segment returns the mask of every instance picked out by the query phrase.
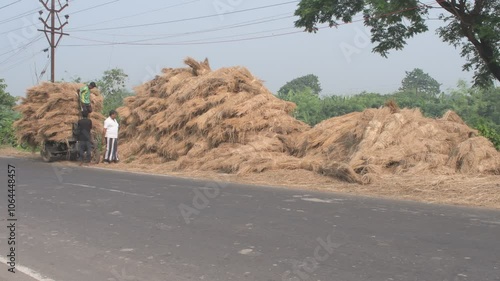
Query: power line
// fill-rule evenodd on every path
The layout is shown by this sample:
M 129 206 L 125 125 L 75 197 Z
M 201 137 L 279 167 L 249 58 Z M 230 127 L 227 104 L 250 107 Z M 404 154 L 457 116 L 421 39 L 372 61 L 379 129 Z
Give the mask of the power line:
M 208 15 L 188 18 L 166 21 L 150 23 L 142 24 L 132 25 L 117 27 L 100 28 L 94 29 L 83 29 L 78 31 L 90 31 L 111 30 L 122 29 L 142 27 L 148 26 L 159 25 L 174 23 L 183 22 L 202 19 L 216 17 L 223 15 L 227 15 L 240 13 L 257 10 L 280 6 L 300 2 L 298 1 L 289 1 L 286 2 L 275 4 L 240 10 L 231 12 L 215 14 Z
M 38 8 L 25 12 L 20 14 L 9 18 L 2 21 L 0 21 L 0 24 L 2 24 L 10 22 L 21 18 L 34 13 L 38 11 L 40 9 Z
M 14 54 L 10 56 L 6 59 L 1 62 L 0 61 L 0 65 L 5 63 L 12 59 L 14 57 L 20 52 L 24 50 L 29 46 L 33 44 L 42 38 L 42 36 L 40 33 L 38 36 L 34 38 L 29 42 L 17 49 L 1 54 L 0 56 L 2 56 L 9 53 L 14 52 Z
M 119 0 L 115 0 L 113 1 L 112 1 L 101 4 L 87 8 L 73 12 L 72 15 L 73 15 L 86 11 L 101 7 L 107 5 L 117 2 L 121 1 Z
M 138 40 L 123 42 L 114 42 L 112 43 L 119 44 L 126 44 L 143 42 L 148 41 L 152 41 L 156 40 L 169 38 L 186 36 L 195 34 L 199 34 L 212 32 L 230 29 L 238 28 L 253 25 L 271 22 L 284 19 L 294 17 L 292 16 L 284 16 L 284 17 L 268 19 L 255 22 L 256 21 L 251 21 L 246 23 L 236 24 L 218 28 L 204 30 L 198 31 L 189 32 L 174 34 L 158 37 Z M 75 38 L 79 38 L 80 37 L 76 37 L 72 36 Z
M 213 40 L 211 41 L 199 41 L 177 42 L 149 43 L 140 43 L 140 42 L 152 40 L 151 39 L 131 41 L 132 42 L 113 42 L 90 39 L 77 37 L 73 36 L 73 38 L 79 39 L 84 41 L 97 42 L 94 44 L 79 44 L 63 45 L 67 47 L 72 46 L 76 47 L 85 46 L 100 46 L 119 45 L 142 46 L 154 46 L 177 45 L 190 45 L 211 44 L 226 43 L 246 41 L 253 40 L 276 37 L 289 35 L 294 34 L 301 33 L 304 31 L 300 30 L 301 31 L 294 31 L 276 34 L 245 38 L 224 40 L 217 40 L 213 42 L 214 38 L 204 40 Z M 384 17 L 420 8 L 420 5 L 413 7 L 404 9 L 380 15 L 376 15 L 376 17 Z M 364 21 L 364 17 L 360 17 L 358 20 L 354 20 L 350 22 L 338 24 L 337 26 L 351 24 L 355 22 L 359 22 Z M 331 27 L 327 25 L 328 26 L 323 26 L 317 29 L 323 29 Z M 244 36 L 250 34 L 245 34 L 243 35 L 236 35 L 239 36 Z
M 160 34 L 125 34 L 107 33 L 93 32 L 93 34 L 108 36 L 129 37 L 144 37 L 161 36 L 165 36 L 161 38 L 175 37 L 187 35 L 203 33 L 223 30 L 230 29 L 247 26 L 259 24 L 267 22 L 280 20 L 282 19 L 294 17 L 295 16 L 290 16 L 290 13 L 284 13 L 280 14 L 241 22 L 214 28 L 205 29 L 194 31 L 180 33 Z M 77 30 L 73 32 L 78 32 Z
M 150 10 L 143 12 L 127 16 L 117 18 L 103 21 L 75 28 L 70 30 L 71 32 L 78 31 L 83 28 L 102 24 L 104 23 L 108 23 L 114 21 L 130 18 L 142 15 L 160 11 L 180 6 L 183 6 L 192 3 L 200 1 L 201 0 L 195 0 L 187 2 L 186 2 L 165 7 L 157 9 Z
M 114 3 L 119 1 L 121 0 L 115 0 L 109 2 L 93 6 L 80 10 L 73 12 L 72 15 L 76 14 L 93 9 L 106 5 Z M 27 27 L 31 27 L 36 25 L 34 23 L 28 26 L 19 27 L 8 31 L 2 32 L 0 34 L 1 35 L 5 34 L 26 28 Z M 22 0 L 18 0 L 20 1 Z
M 11 3 L 0 7 L 0 10 L 8 7 L 17 3 L 21 2 L 23 0 L 18 0 L 16 1 Z
M 25 58 L 18 61 L 17 61 L 6 68 L 0 70 L 0 72 L 6 72 L 16 68 L 22 65 L 22 63 L 26 62 L 32 59 L 41 53 L 45 52 L 43 51 L 39 51 L 30 56 Z

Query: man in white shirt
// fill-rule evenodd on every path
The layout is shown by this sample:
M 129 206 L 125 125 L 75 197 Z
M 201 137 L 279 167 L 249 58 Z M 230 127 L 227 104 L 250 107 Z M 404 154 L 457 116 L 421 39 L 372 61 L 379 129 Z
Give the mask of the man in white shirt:
M 118 141 L 118 135 L 119 125 L 116 119 L 117 113 L 114 109 L 109 112 L 109 117 L 105 120 L 104 124 L 104 128 L 103 135 L 104 136 L 103 143 L 106 147 L 106 151 L 104 159 L 104 163 L 109 163 L 113 162 L 116 163 L 119 161 L 117 151 Z

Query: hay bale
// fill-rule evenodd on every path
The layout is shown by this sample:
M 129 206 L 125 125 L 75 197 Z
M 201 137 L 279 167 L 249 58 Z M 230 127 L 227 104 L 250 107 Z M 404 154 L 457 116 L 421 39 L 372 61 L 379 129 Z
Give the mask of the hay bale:
M 478 133 L 467 126 L 457 114 L 450 110 L 442 119 L 433 119 L 424 117 L 418 109 L 404 109 L 397 111 L 395 105 L 389 106 L 379 109 L 368 109 L 363 112 L 357 112 L 324 121 L 302 135 L 296 145 L 297 156 L 312 161 L 323 163 L 318 169 L 327 175 L 342 178 L 346 181 L 364 183 L 371 182 L 379 176 L 394 174 L 400 175 L 404 174 L 421 175 L 447 175 L 455 173 L 470 174 L 484 173 L 493 174 L 500 170 L 500 154 L 487 139 L 480 137 L 473 137 Z M 338 171 L 339 165 L 345 165 L 342 170 Z
M 148 163 L 162 163 L 175 160 L 172 166 L 180 170 L 206 170 L 239 174 L 258 173 L 269 170 L 288 170 L 303 169 L 352 183 L 367 184 L 374 182 L 387 175 L 447 175 L 457 173 L 495 173 L 500 171 L 500 155 L 486 139 L 474 137 L 478 132 L 468 127 L 455 112 L 448 112 L 440 119 L 425 118 L 419 109 L 400 109 L 394 101 L 388 101 L 385 107 L 356 112 L 323 121 L 312 128 L 290 116 L 296 105 L 276 98 L 264 87 L 263 83 L 243 67 L 234 67 L 211 70 L 208 60 L 198 62 L 189 57 L 184 62 L 190 67 L 177 69 L 165 68 L 158 76 L 135 89 L 137 95 L 126 99 L 123 107 L 118 109 L 122 119 L 122 129 L 120 133 L 122 152 L 131 162 Z M 35 113 L 39 108 L 28 108 Z
M 85 85 L 74 83 L 43 83 L 27 90 L 26 97 L 22 98 L 22 103 L 14 108 L 22 114 L 22 118 L 15 122 L 14 125 L 19 142 L 28 144 L 33 147 L 38 147 L 43 141 L 56 141 L 63 142 L 72 136 L 72 124 L 77 122 L 80 114 L 77 91 Z M 93 132 L 94 136 L 102 134 L 104 117 L 100 112 L 102 110 L 103 98 L 97 89 L 92 89 L 91 94 L 91 100 L 93 111 L 89 117 L 93 122 Z
M 391 113 L 399 113 L 400 111 L 400 109 L 396 102 L 393 100 L 389 100 L 385 103 L 385 107 L 388 107 L 391 111 Z
M 166 68 L 155 78 L 135 88 L 137 95 L 124 101 L 124 106 L 118 109 L 122 122 L 120 137 L 122 146 L 121 153 L 127 158 L 141 159 L 146 155 L 156 155 L 165 161 L 176 161 L 174 168 L 186 170 L 210 170 L 223 172 L 244 174 L 286 167 L 300 167 L 300 160 L 288 155 L 292 140 L 310 127 L 289 115 L 295 109 L 295 104 L 278 99 L 256 78 L 244 67 L 234 67 L 211 70 L 208 60 L 198 62 L 190 57 L 184 61 L 190 67 L 176 69 Z

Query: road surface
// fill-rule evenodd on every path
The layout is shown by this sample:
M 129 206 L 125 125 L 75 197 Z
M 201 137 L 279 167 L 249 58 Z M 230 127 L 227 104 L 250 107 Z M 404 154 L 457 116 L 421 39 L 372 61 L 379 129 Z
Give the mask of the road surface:
M 500 212 L 496 211 L 367 198 L 325 193 L 190 180 L 180 178 L 129 173 L 89 168 L 69 167 L 59 164 L 48 164 L 32 159 L 0 158 L 0 258 L 2 262 L 0 280 L 109 281 L 143 280 L 147 281 L 224 280 L 287 281 L 309 280 L 320 281 L 425 281 L 500 280 Z M 7 169 L 9 164 L 15 166 L 16 179 L 15 234 L 16 246 L 15 253 L 17 274 L 8 273 L 9 238 Z

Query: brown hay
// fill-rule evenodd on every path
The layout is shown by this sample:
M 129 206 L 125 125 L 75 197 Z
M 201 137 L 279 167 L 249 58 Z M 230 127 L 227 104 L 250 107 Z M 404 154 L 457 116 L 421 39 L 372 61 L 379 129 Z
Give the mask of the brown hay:
M 388 107 L 391 111 L 391 113 L 399 113 L 400 111 L 400 109 L 396 102 L 394 100 L 390 100 L 385 103 L 385 107 Z
M 213 170 L 229 173 L 247 174 L 291 165 L 298 167 L 301 160 L 285 155 L 289 148 L 285 142 L 308 129 L 307 125 L 294 119 L 289 114 L 295 108 L 294 104 L 276 98 L 246 69 L 241 67 L 225 68 L 211 71 L 208 60 L 199 63 L 190 57 L 184 61 L 190 68 L 173 69 L 167 68 L 151 81 L 135 88 L 137 95 L 133 98 L 125 99 L 124 106 L 118 109 L 123 124 L 120 137 L 125 148 L 125 157 L 140 159 L 145 155 L 155 154 L 166 161 L 176 161 L 175 168 L 191 170 Z M 143 144 L 136 146 L 137 141 Z M 286 164 L 278 164 L 285 160 Z
M 26 98 L 22 98 L 22 103 L 14 108 L 22 114 L 22 118 L 14 123 L 18 140 L 31 146 L 35 147 L 48 140 L 61 142 L 65 141 L 72 136 L 72 124 L 78 121 L 80 110 L 79 110 L 77 90 L 83 86 L 83 84 L 69 83 L 43 83 L 27 90 Z M 93 132 L 94 136 L 102 134 L 104 117 L 100 112 L 102 109 L 103 98 L 97 89 L 91 90 L 91 100 L 93 111 L 89 117 L 93 122 Z
M 302 135 L 296 143 L 296 155 L 305 159 L 313 159 L 319 162 L 328 163 L 342 163 L 351 168 L 344 167 L 339 174 L 336 164 L 324 164 L 320 169 L 322 173 L 326 169 L 326 174 L 352 182 L 364 183 L 376 181 L 377 175 L 392 174 L 400 175 L 404 174 L 419 175 L 449 175 L 454 173 L 473 174 L 493 174 L 500 169 L 500 154 L 487 139 L 480 137 L 473 137 L 477 132 L 460 121 L 460 117 L 453 112 L 449 112 L 441 119 L 424 118 L 419 110 L 403 109 L 396 113 L 393 105 L 379 109 L 370 109 L 326 120 Z M 353 170 L 358 177 L 353 176 Z M 363 179 L 363 175 L 369 175 Z
M 176 69 L 166 68 L 152 80 L 136 88 L 137 96 L 125 99 L 124 107 L 118 109 L 122 119 L 122 152 L 128 160 L 144 163 L 149 159 L 155 163 L 173 161 L 170 165 L 178 170 L 215 171 L 243 175 L 274 170 L 307 170 L 352 183 L 367 184 L 377 182 L 387 175 L 443 175 L 480 173 L 492 174 L 500 172 L 500 155 L 485 138 L 476 138 L 477 132 L 466 125 L 456 113 L 449 111 L 440 119 L 425 118 L 419 109 L 400 109 L 394 101 L 388 101 L 385 107 L 356 112 L 326 120 L 312 128 L 289 116 L 295 108 L 295 104 L 278 99 L 269 92 L 260 80 L 256 78 L 244 67 L 234 67 L 211 70 L 208 61 L 199 62 L 187 57 L 185 63 L 190 67 Z M 30 108 L 33 112 L 39 108 Z

